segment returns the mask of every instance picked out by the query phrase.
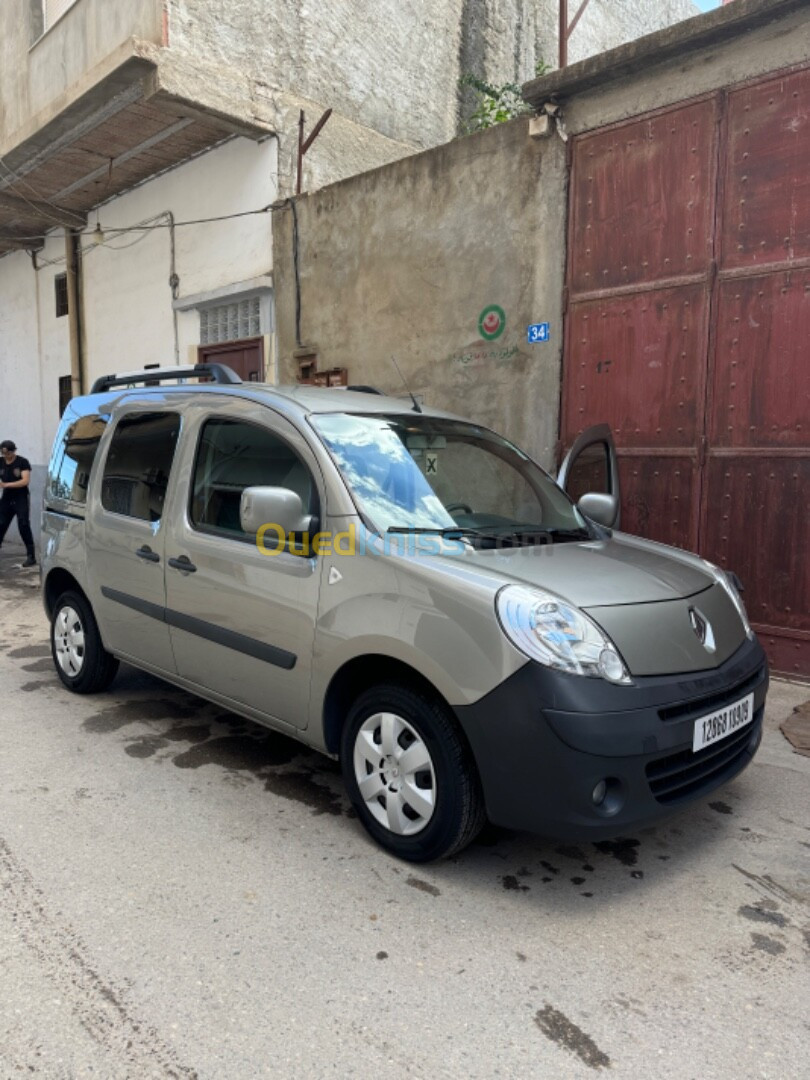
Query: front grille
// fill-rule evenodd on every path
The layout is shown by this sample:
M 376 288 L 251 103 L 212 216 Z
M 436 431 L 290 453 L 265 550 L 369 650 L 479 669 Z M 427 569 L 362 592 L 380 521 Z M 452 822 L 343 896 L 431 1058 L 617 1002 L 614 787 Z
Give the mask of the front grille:
M 764 666 L 757 669 L 753 674 L 730 690 L 726 689 L 720 692 L 662 708 L 658 712 L 660 719 L 665 722 L 670 722 L 682 719 L 692 714 L 697 716 L 706 714 L 738 700 L 745 696 L 755 688 L 764 679 Z
M 736 774 L 745 765 L 751 754 L 751 747 L 757 745 L 761 730 L 764 707 L 755 712 L 754 721 L 731 736 L 695 753 L 688 749 L 651 762 L 646 767 L 646 773 L 652 794 L 659 803 L 670 804 L 696 796 L 715 787 Z

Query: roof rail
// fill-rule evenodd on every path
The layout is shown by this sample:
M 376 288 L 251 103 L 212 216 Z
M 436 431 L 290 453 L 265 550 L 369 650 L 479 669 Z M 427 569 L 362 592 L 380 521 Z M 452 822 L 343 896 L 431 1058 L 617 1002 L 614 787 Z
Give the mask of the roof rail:
M 234 385 L 242 383 L 242 379 L 230 366 L 218 363 L 149 368 L 142 370 L 107 375 L 96 378 L 91 389 L 92 394 L 104 392 L 116 386 L 127 386 L 139 383 L 147 385 L 158 385 L 163 381 L 181 378 L 200 377 L 210 378 L 214 383 Z

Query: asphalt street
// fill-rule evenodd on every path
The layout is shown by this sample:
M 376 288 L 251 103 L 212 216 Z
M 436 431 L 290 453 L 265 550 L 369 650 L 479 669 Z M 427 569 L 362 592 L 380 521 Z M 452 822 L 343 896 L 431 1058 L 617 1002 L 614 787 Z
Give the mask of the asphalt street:
M 762 747 L 753 765 L 728 787 L 664 824 L 604 844 L 566 845 L 491 829 L 457 859 L 418 868 L 396 861 L 373 845 L 349 810 L 336 764 L 167 684 L 124 667 L 109 692 L 84 699 L 64 691 L 53 669 L 36 574 L 16 568 L 22 553 L 3 547 L 0 576 L 0 1076 L 246 1079 L 250 1077 L 527 1077 L 786 1078 L 806 1075 L 810 1037 L 810 759 L 793 752 L 777 725 L 810 695 L 808 685 L 773 683 Z

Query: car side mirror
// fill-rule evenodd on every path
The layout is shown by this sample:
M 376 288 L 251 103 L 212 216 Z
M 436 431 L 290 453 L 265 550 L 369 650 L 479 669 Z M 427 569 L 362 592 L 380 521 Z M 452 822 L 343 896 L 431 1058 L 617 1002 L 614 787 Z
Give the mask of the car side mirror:
M 586 493 L 579 500 L 577 504 L 578 509 L 587 517 L 599 524 L 609 528 L 614 527 L 618 516 L 619 508 L 618 498 L 614 495 L 603 493 Z
M 263 525 L 268 524 L 280 528 L 286 536 L 292 533 L 302 533 L 310 531 L 314 520 L 311 514 L 305 513 L 299 495 L 290 489 L 280 487 L 257 486 L 244 489 L 241 495 L 240 506 L 240 524 L 243 531 L 250 535 L 255 535 Z

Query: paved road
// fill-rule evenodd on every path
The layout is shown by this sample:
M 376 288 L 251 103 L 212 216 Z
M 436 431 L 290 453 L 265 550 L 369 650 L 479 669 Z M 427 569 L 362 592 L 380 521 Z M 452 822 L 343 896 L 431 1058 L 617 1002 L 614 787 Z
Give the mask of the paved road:
M 455 860 L 413 869 L 374 848 L 348 810 L 334 764 L 132 669 L 123 668 L 110 693 L 84 699 L 65 693 L 52 670 L 35 579 L 18 570 L 4 547 L 0 581 L 0 1077 L 53 1077 L 308 1078 L 331 1077 L 591 1077 L 600 1072 L 619 1077 L 693 1078 L 796 1077 L 807 1067 L 810 934 L 810 759 L 794 754 L 775 725 L 810 693 L 807 687 L 775 685 L 764 745 L 752 768 L 716 797 L 662 826 L 603 845 L 566 846 L 493 831 Z

